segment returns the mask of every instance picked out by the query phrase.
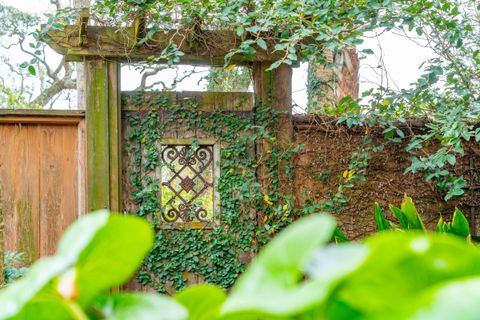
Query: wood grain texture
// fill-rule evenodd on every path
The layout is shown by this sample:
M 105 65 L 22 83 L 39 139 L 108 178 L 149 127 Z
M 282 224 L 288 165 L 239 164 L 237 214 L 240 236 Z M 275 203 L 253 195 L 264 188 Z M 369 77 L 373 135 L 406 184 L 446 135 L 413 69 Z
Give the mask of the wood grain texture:
M 25 252 L 28 264 L 42 256 L 53 254 L 59 239 L 64 230 L 83 212 L 84 192 L 82 192 L 84 175 L 83 169 L 79 164 L 84 154 L 80 149 L 79 136 L 79 126 L 82 121 L 77 114 L 73 123 L 42 121 L 38 124 L 34 124 L 35 115 L 20 115 L 21 119 L 16 123 L 0 122 L 0 144 L 2 148 L 0 155 L 0 205 L 2 209 L 2 218 L 5 226 L 2 239 L 4 243 L 4 250 Z
M 137 45 L 137 39 L 135 27 L 126 27 L 120 28 L 97 26 L 86 26 L 84 41 L 79 41 L 80 25 L 69 25 L 60 30 L 51 29 L 48 33 L 49 38 L 46 43 L 58 53 L 66 56 L 67 61 L 81 61 L 83 57 L 97 59 L 98 58 L 130 62 L 146 60 L 151 56 L 159 56 L 173 42 L 184 54 L 180 59 L 180 63 L 187 63 L 193 65 L 204 65 L 223 66 L 225 62 L 224 57 L 230 52 L 238 47 L 242 41 L 233 30 L 202 30 L 201 34 L 192 35 L 188 30 L 160 30 L 153 35 L 152 40 L 143 45 Z M 269 41 L 269 50 L 264 50 L 258 47 L 252 59 L 254 61 L 275 61 L 283 57 L 283 52 L 273 50 L 275 43 Z M 231 63 L 247 65 L 251 63 L 245 56 L 238 54 L 230 58 Z
M 122 108 L 123 111 L 131 111 L 138 110 L 145 106 L 137 106 L 133 104 L 131 100 L 141 94 L 144 100 L 153 99 L 161 94 L 173 101 L 178 101 L 178 103 L 184 103 L 187 101 L 194 101 L 197 105 L 198 111 L 208 112 L 219 111 L 250 112 L 253 110 L 254 102 L 254 95 L 250 92 L 211 92 L 189 91 L 180 91 L 176 92 L 146 92 L 142 93 L 138 92 L 122 92 L 122 99 L 123 103 Z
M 4 235 L 3 208 L 1 202 L 0 204 L 0 275 L 4 275 L 5 270 L 4 259 L 5 250 L 3 249 L 5 248 L 4 241 Z M 0 287 L 2 287 L 4 283 L 4 277 L 0 276 Z
M 86 114 L 87 152 L 86 156 L 87 184 L 87 211 L 93 211 L 101 209 L 109 209 L 115 211 L 121 211 L 121 201 L 120 196 L 121 192 L 120 179 L 121 170 L 120 147 L 121 128 L 120 95 L 119 88 L 120 82 L 119 63 L 102 60 L 94 60 L 86 62 L 86 92 L 88 100 Z

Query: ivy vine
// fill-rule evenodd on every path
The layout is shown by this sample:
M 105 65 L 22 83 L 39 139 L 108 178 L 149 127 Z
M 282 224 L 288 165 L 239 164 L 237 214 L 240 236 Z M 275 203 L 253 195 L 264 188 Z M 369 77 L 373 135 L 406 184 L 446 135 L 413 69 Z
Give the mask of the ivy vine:
M 141 111 L 129 113 L 128 118 L 130 129 L 128 151 L 133 157 L 130 180 L 133 187 L 132 200 L 137 206 L 136 215 L 148 218 L 157 229 L 155 246 L 147 258 L 138 276 L 139 283 L 151 286 L 162 293 L 169 287 L 178 291 L 187 284 L 187 274 L 194 274 L 207 282 L 217 284 L 225 288 L 229 288 L 244 269 L 252 254 L 274 234 L 287 225 L 302 212 L 294 209 L 293 195 L 281 195 L 280 190 L 279 170 L 284 170 L 291 178 L 292 170 L 291 158 L 293 154 L 300 150 L 301 146 L 282 152 L 274 144 L 275 140 L 274 123 L 278 120 L 274 110 L 268 107 L 258 107 L 252 114 L 238 114 L 234 112 L 202 112 L 194 101 L 187 101 L 179 104 L 162 95 L 148 98 L 141 94 L 130 96 L 129 103 Z M 187 130 L 195 128 L 214 136 L 222 147 L 220 153 L 220 174 L 217 187 L 221 203 L 220 223 L 209 228 L 198 229 L 180 228 L 163 223 L 154 217 L 162 208 L 158 197 L 160 180 L 152 173 L 163 164 L 159 156 L 159 142 L 174 122 L 181 124 Z M 270 183 L 266 191 L 261 188 L 256 176 L 259 165 L 265 167 Z M 254 147 L 259 141 L 269 146 L 269 151 L 263 156 L 256 156 Z
M 195 102 L 190 100 L 179 103 L 171 100 L 165 95 L 146 96 L 140 92 L 129 97 L 128 104 L 138 110 L 127 114 L 130 128 L 127 151 L 132 157 L 130 180 L 133 187 L 131 198 L 137 209 L 135 214 L 149 219 L 157 231 L 155 244 L 137 277 L 141 284 L 150 286 L 160 292 L 179 290 L 186 286 L 189 275 L 194 275 L 204 281 L 229 288 L 243 271 L 253 255 L 275 234 L 301 216 L 323 211 L 337 212 L 349 201 L 343 192 L 353 187 L 355 182 L 364 180 L 371 151 L 379 151 L 380 147 L 371 145 L 369 135 L 365 136 L 363 145 L 353 154 L 349 166 L 340 179 L 337 190 L 331 193 L 324 202 L 316 202 L 305 192 L 302 206 L 292 193 L 285 193 L 284 185 L 293 182 L 293 156 L 302 149 L 303 144 L 284 151 L 277 146 L 275 130 L 278 116 L 272 107 L 259 105 L 250 113 L 242 113 L 219 111 L 203 112 Z M 160 221 L 156 217 L 162 208 L 159 200 L 160 182 L 154 173 L 162 166 L 159 144 L 173 124 L 181 125 L 188 131 L 196 129 L 215 137 L 220 145 L 220 174 L 217 184 L 220 201 L 221 213 L 217 218 L 220 223 L 199 229 L 183 228 Z M 263 169 L 263 174 L 268 183 L 262 186 L 258 179 L 259 167 Z M 260 143 L 263 147 L 263 153 L 259 154 L 255 149 Z

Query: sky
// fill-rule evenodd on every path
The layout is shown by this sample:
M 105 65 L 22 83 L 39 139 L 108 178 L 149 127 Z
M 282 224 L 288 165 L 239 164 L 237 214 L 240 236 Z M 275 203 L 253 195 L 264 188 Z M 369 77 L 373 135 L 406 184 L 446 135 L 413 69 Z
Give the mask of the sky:
M 386 78 L 393 89 L 401 89 L 406 88 L 420 76 L 421 72 L 419 68 L 423 62 L 434 55 L 431 51 L 408 39 L 404 36 L 388 32 L 378 36 L 371 34 L 365 39 L 364 44 L 359 46 L 359 50 L 370 47 L 375 53 L 361 60 L 360 71 L 360 92 L 368 89 L 377 87 L 383 81 L 379 66 L 383 65 L 388 73 L 388 78 L 383 73 L 384 85 Z M 307 77 L 307 63 L 302 63 L 299 67 L 294 69 L 292 83 L 292 97 L 294 104 L 299 106 L 297 110 L 303 110 L 307 103 L 306 85 Z M 54 12 L 49 0 L 0 0 L 3 3 L 31 13 L 41 14 L 45 12 Z M 197 68 L 200 72 L 177 86 L 177 90 L 204 90 L 206 82 L 201 79 L 208 73 L 208 69 Z M 130 68 L 123 68 L 122 73 L 122 90 L 134 90 L 138 85 L 140 76 L 138 72 Z M 162 79 L 173 79 L 175 71 L 162 72 Z M 62 0 L 66 4 L 70 4 L 73 0 Z M 11 52 L 12 56 L 17 53 Z

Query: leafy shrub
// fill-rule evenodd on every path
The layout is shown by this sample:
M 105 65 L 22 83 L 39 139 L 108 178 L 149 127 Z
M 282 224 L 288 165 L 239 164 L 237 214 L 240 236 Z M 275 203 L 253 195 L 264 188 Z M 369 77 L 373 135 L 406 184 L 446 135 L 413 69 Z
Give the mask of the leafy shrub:
M 327 244 L 335 231 L 335 223 L 332 217 L 325 215 L 312 215 L 295 223 L 282 232 L 261 251 L 257 258 L 234 286 L 228 296 L 222 288 L 206 284 L 189 287 L 172 298 L 156 294 L 124 293 L 105 294 L 110 288 L 120 285 L 131 277 L 152 245 L 153 231 L 146 220 L 130 216 L 108 215 L 105 211 L 84 216 L 69 229 L 60 241 L 56 255 L 36 262 L 25 276 L 10 286 L 0 291 L 0 319 L 169 319 L 175 320 L 188 319 L 478 319 L 477 305 L 480 300 L 480 251 L 469 243 L 449 234 L 430 234 L 416 231 L 400 232 L 382 232 L 359 243 Z
M 183 307 L 176 303 L 170 297 L 136 293 L 120 293 L 108 294 L 109 290 L 122 284 L 132 277 L 144 257 L 152 247 L 153 233 L 151 226 L 146 220 L 130 216 L 112 215 L 105 211 L 101 211 L 84 216 L 68 229 L 58 244 L 58 250 L 54 256 L 44 258 L 33 264 L 28 272 L 20 279 L 0 291 L 0 319 L 156 319 L 183 319 L 187 314 Z
M 400 208 L 390 204 L 389 208 L 393 215 L 397 218 L 399 225 L 396 224 L 386 219 L 379 204 L 375 203 L 375 219 L 377 226 L 377 230 L 381 231 L 386 230 L 419 230 L 426 231 L 423 221 L 410 197 L 405 196 L 403 200 Z M 471 234 L 468 221 L 462 212 L 457 207 L 454 212 L 452 220 L 450 223 L 444 222 L 441 216 L 436 227 L 436 232 L 445 233 L 450 233 L 461 237 L 464 239 L 470 240 Z
M 25 254 L 20 252 L 5 252 L 4 257 L 4 283 L 9 284 L 23 276 L 28 270 L 26 267 L 22 267 L 25 261 Z

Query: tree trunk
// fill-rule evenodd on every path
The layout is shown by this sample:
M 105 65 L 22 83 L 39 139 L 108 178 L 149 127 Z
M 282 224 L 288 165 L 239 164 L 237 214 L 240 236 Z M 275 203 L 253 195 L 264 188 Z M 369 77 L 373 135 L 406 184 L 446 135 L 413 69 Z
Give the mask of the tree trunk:
M 308 83 L 307 87 L 308 97 L 308 112 L 317 113 L 324 113 L 326 109 L 334 107 L 342 98 L 349 96 L 354 99 L 358 98 L 359 90 L 359 61 L 355 49 L 344 49 L 334 54 L 330 51 L 325 52 L 325 57 L 328 62 L 333 64 L 333 66 L 326 67 L 320 63 L 310 62 L 308 68 Z

